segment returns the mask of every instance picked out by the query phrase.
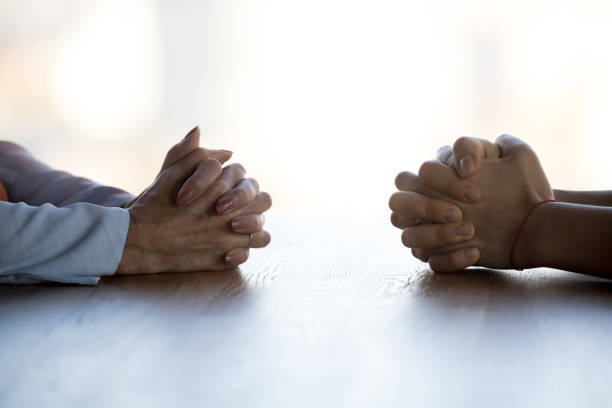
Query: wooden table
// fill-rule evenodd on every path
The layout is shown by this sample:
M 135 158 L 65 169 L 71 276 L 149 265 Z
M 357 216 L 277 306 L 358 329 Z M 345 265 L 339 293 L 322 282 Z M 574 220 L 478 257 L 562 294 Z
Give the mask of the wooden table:
M 612 400 L 612 282 L 548 269 L 512 272 L 475 269 L 455 274 L 434 274 L 400 245 L 399 231 L 390 226 L 385 214 L 367 219 L 269 216 L 268 224 L 274 242 L 266 250 L 252 251 L 252 258 L 240 271 L 109 278 L 94 287 L 64 286 L 0 286 L 0 407 L 115 407 L 154 406 L 250 407 L 527 406 L 611 406 Z

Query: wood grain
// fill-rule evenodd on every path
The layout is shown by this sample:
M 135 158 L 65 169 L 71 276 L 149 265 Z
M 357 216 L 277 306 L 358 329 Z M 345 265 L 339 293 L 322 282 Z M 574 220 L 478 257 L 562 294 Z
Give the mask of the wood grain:
M 608 406 L 612 401 L 612 361 L 609 351 L 612 340 L 612 282 L 546 269 L 516 272 L 475 269 L 455 274 L 435 274 L 413 259 L 384 215 L 366 218 L 268 216 L 274 240 L 268 249 L 255 251 L 241 270 L 215 273 L 169 274 L 105 279 L 96 287 L 50 285 L 30 286 L 0 286 L 0 407 L 49 406 L 125 407 L 142 406 L 271 407 L 511 406 Z

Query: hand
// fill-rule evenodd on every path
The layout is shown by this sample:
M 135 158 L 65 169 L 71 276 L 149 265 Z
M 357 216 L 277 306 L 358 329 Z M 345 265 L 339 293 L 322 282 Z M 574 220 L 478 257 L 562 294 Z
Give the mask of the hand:
M 428 258 L 422 257 L 423 248 L 428 249 L 443 247 L 468 241 L 473 238 L 475 230 L 472 222 L 463 222 L 464 216 L 462 209 L 457 205 L 448 201 L 448 195 L 469 202 L 477 202 L 481 197 L 480 187 L 472 181 L 458 178 L 454 171 L 449 168 L 441 169 L 435 177 L 425 177 L 432 184 L 433 188 L 424 183 L 421 178 L 427 176 L 430 171 L 432 162 L 425 162 L 419 170 L 419 176 L 407 171 L 399 173 L 394 182 L 400 191 L 393 194 L 390 199 L 389 204 L 392 211 L 391 218 L 391 224 L 403 230 L 402 241 L 406 246 L 411 248 L 414 256 L 426 262 Z M 471 266 L 476 260 L 478 255 L 473 250 L 452 253 L 452 265 Z M 435 264 L 431 267 L 437 270 L 447 269 L 447 265 L 439 265 Z M 443 191 L 447 194 L 440 193 L 436 190 Z
M 229 159 L 231 152 L 197 148 L 199 141 L 199 132 L 196 128 L 168 152 L 161 171 L 153 185 L 128 204 L 131 220 L 123 256 L 117 270 L 117 274 L 140 273 L 152 273 L 166 271 L 186 271 L 227 269 L 247 260 L 249 247 L 264 247 L 270 242 L 270 234 L 263 230 L 263 213 L 271 207 L 271 199 L 267 193 L 259 193 L 255 180 L 244 178 L 244 168 L 237 163 L 221 169 L 221 161 Z M 193 191 L 190 201 L 180 206 L 176 206 L 174 197 L 181 196 L 178 192 Z M 234 207 L 220 209 L 224 195 L 234 199 Z M 252 239 L 249 246 L 249 232 L 253 232 Z
M 475 166 L 481 164 L 482 170 L 468 180 L 461 179 L 448 167 L 437 161 L 425 162 L 421 168 L 418 181 L 406 174 L 398 176 L 399 184 L 428 195 L 454 204 L 463 210 L 464 219 L 471 222 L 475 229 L 469 241 L 449 245 L 449 236 L 439 231 L 448 231 L 449 227 L 445 225 L 407 227 L 403 234 L 411 237 L 407 245 L 415 249 L 412 253 L 419 258 L 428 261 L 433 270 L 446 271 L 459 270 L 476 263 L 482 266 L 497 268 L 505 268 L 511 266 L 510 253 L 512 243 L 525 216 L 538 201 L 555 198 L 535 153 L 527 144 L 512 136 L 502 135 L 497 141 L 505 157 L 493 158 L 486 154 L 474 157 Z M 468 204 L 459 201 L 461 189 L 466 181 L 472 182 L 478 186 L 482 195 L 481 200 Z M 412 210 L 404 208 L 404 212 Z M 435 191 L 431 186 L 437 186 Z M 395 210 L 402 211 L 401 207 Z

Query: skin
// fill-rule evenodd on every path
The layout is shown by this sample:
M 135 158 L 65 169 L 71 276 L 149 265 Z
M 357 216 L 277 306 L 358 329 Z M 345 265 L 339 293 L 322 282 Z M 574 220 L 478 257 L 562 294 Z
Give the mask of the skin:
M 612 238 L 612 208 L 606 207 L 612 203 L 612 192 L 574 192 L 551 189 L 534 151 L 523 142 L 511 136 L 503 135 L 494 144 L 484 140 L 472 138 L 460 138 L 452 148 L 444 147 L 438 153 L 438 161 L 427 162 L 422 166 L 418 177 L 409 173 L 400 173 L 396 181 L 399 189 L 416 195 L 410 205 L 393 205 L 392 222 L 413 238 L 407 242 L 413 249 L 413 254 L 438 271 L 456 271 L 472 265 L 477 265 L 495 268 L 508 268 L 513 265 L 519 268 L 545 266 L 611 278 L 612 262 L 607 255 L 607 244 Z M 439 213 L 450 209 L 461 209 L 462 219 L 473 226 L 475 231 L 473 235 L 459 236 L 450 229 L 451 223 L 440 224 Z M 510 255 L 511 247 L 519 228 L 534 205 L 543 200 L 555 198 L 558 202 L 541 204 L 526 220 L 511 260 Z M 468 188 L 478 187 L 480 199 L 468 203 L 462 193 Z M 409 221 L 418 214 L 425 214 L 424 221 L 434 224 L 418 225 Z
M 263 229 L 264 219 L 263 213 L 271 207 L 271 198 L 269 194 L 260 191 L 256 180 L 245 177 L 245 170 L 239 163 L 221 167 L 231 156 L 231 152 L 199 148 L 200 131 L 197 127 L 168 152 L 161 170 L 153 184 L 137 197 L 125 205 L 130 214 L 130 224 L 122 257 L 115 274 L 136 274 L 166 272 L 176 272 L 229 269 L 246 261 L 249 255 L 249 248 L 262 248 L 270 242 L 270 234 Z

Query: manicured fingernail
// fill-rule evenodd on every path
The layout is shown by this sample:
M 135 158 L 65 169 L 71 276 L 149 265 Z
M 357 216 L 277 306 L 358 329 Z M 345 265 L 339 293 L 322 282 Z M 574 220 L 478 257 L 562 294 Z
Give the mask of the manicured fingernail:
M 461 158 L 459 163 L 461 172 L 464 174 L 473 172 L 474 167 L 474 160 L 472 156 L 468 155 Z
M 180 206 L 184 206 L 188 205 L 192 202 L 194 195 L 193 191 L 187 190 L 181 193 L 180 193 L 177 199 L 177 204 Z
M 184 138 L 185 139 L 191 135 L 194 131 L 196 131 L 197 128 L 198 130 L 199 125 L 196 125 L 195 127 L 188 132 Z
M 456 209 L 449 209 L 444 212 L 443 218 L 448 222 L 457 222 L 461 221 L 461 213 Z
M 473 259 L 477 257 L 478 255 L 478 250 L 475 248 L 470 248 L 464 251 L 464 255 L 466 259 Z
M 463 197 L 466 202 L 475 202 L 480 200 L 481 196 L 480 191 L 475 188 L 471 187 L 467 187 L 463 192 Z
M 234 231 L 237 232 L 243 232 L 247 227 L 247 221 L 243 219 L 237 218 L 238 219 L 233 219 L 231 222 L 231 226 Z
M 226 264 L 227 263 L 234 264 L 234 258 L 229 254 L 227 254 L 224 259 L 225 259 Z
M 458 225 L 455 229 L 455 234 L 458 236 L 468 236 L 472 233 L 472 229 L 470 224 L 466 223 L 463 223 Z
M 227 200 L 223 200 L 218 204 L 217 209 L 220 214 L 225 214 L 231 211 L 233 208 L 235 204 L 235 200 L 231 199 L 225 199 Z

